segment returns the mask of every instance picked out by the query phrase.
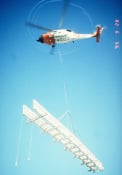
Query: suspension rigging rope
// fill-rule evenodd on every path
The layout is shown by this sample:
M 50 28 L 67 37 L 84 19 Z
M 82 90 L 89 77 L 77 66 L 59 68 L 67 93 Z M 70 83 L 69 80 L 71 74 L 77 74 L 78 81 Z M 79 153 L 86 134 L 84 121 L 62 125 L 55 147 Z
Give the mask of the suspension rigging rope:
M 31 156 L 32 146 L 33 134 L 32 136 L 33 132 L 33 123 L 31 124 L 30 133 L 30 137 L 28 151 L 28 155 L 27 160 L 30 160 Z
M 16 157 L 15 164 L 16 168 L 18 165 L 19 158 L 20 152 L 21 140 L 22 136 L 23 124 L 23 116 L 22 116 L 20 121 L 19 132 L 18 140 L 17 147 Z

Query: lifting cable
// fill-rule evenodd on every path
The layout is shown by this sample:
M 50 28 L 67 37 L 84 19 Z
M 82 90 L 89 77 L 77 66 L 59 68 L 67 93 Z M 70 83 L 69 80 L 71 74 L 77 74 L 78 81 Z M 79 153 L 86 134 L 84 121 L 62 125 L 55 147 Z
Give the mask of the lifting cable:
M 63 60 L 61 51 L 59 49 L 59 62 L 61 66 L 61 68 L 63 80 L 64 95 L 65 104 L 66 106 L 66 110 L 64 114 L 59 117 L 59 120 L 62 120 L 65 116 L 67 120 L 67 124 L 71 129 L 72 131 L 75 135 L 75 130 L 72 120 L 71 113 L 69 109 L 69 101 L 67 89 L 67 85 L 65 79 L 64 71 L 63 66 Z

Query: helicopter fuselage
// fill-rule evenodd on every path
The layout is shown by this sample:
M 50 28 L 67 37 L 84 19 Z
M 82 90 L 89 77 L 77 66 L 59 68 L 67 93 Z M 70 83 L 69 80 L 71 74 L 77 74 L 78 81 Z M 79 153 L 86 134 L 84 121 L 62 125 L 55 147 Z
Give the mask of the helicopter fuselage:
M 57 30 L 53 30 L 50 32 L 48 32 L 40 36 L 40 38 L 36 41 L 39 41 L 46 44 L 51 45 L 53 45 L 59 43 L 63 43 L 74 42 L 76 40 L 82 39 L 89 38 L 93 37 L 93 34 L 78 34 L 70 30 L 66 29 L 61 29 Z
M 92 34 L 79 34 L 74 32 L 74 31 L 67 29 L 63 29 L 53 30 L 48 32 L 41 35 L 37 41 L 42 43 L 50 45 L 54 45 L 59 43 L 63 43 L 74 42 L 76 40 L 85 39 L 89 38 L 96 37 L 96 42 L 99 42 L 99 38 L 101 33 L 102 33 L 103 28 L 98 26 L 97 26 L 96 30 L 97 31 Z

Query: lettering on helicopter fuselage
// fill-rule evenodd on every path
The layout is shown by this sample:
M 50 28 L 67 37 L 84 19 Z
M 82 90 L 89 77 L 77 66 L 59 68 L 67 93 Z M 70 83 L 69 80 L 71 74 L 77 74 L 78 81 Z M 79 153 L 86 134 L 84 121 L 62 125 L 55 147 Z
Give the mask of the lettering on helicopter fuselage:
M 67 42 L 66 35 L 62 36 L 55 36 L 55 40 L 58 42 L 64 42 L 62 41 L 66 42 L 66 40 Z

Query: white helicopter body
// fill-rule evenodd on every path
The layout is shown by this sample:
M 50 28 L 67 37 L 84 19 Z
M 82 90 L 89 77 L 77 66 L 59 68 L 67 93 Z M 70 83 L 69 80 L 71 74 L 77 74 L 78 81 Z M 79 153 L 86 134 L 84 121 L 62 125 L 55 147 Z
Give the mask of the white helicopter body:
M 92 34 L 79 34 L 74 32 L 74 31 L 67 29 L 63 29 L 53 30 L 48 32 L 41 35 L 37 41 L 42 43 L 54 46 L 55 44 L 64 43 L 73 42 L 77 40 L 91 38 L 96 37 L 96 42 L 99 42 L 100 36 L 101 32 L 102 34 L 103 28 L 101 26 L 97 26 L 96 28 L 96 32 L 95 32 Z

